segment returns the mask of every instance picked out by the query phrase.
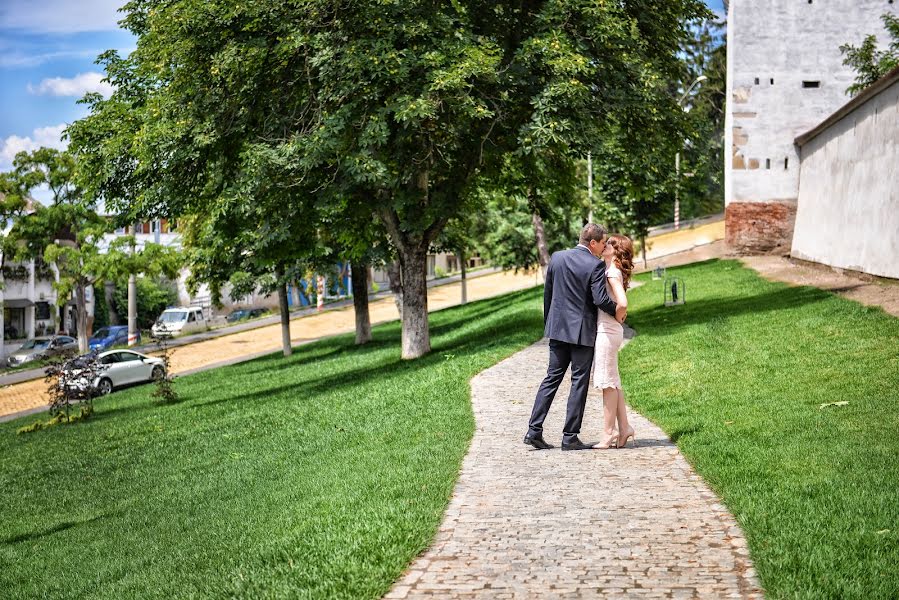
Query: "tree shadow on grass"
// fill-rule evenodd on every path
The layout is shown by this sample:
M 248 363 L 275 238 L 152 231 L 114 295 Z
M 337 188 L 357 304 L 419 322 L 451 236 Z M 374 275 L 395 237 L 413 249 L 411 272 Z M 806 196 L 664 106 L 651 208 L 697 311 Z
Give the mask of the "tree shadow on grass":
M 252 374 L 265 373 L 297 367 L 314 361 L 332 357 L 351 352 L 360 357 L 392 347 L 399 349 L 401 342 L 401 331 L 397 321 L 376 325 L 371 342 L 361 345 L 355 345 L 352 334 L 347 333 L 329 337 L 294 349 L 294 354 L 288 359 L 284 361 L 278 352 L 245 363 L 255 367 L 245 372 Z M 516 304 L 533 291 L 528 289 L 510 294 L 436 311 L 430 317 L 430 335 L 435 344 L 434 349 L 440 349 L 439 338 L 475 321 L 491 316 Z
M 292 392 L 299 396 L 324 393 L 365 384 L 374 378 L 392 378 L 414 370 L 425 369 L 447 360 L 446 354 L 462 355 L 469 350 L 479 350 L 496 345 L 509 336 L 520 334 L 528 325 L 517 311 L 504 316 L 503 312 L 533 293 L 533 288 L 435 312 L 431 318 L 432 350 L 428 355 L 415 360 L 400 359 L 401 334 L 397 321 L 375 327 L 372 342 L 358 346 L 353 343 L 353 334 L 342 334 L 299 347 L 290 358 L 285 359 L 277 352 L 240 364 L 224 368 L 236 369 L 235 374 L 256 376 L 262 385 L 267 380 L 280 380 L 284 371 L 316 362 L 351 354 L 360 360 L 369 355 L 389 349 L 395 350 L 376 364 L 354 369 L 343 369 L 333 374 L 309 380 L 255 389 L 250 392 L 202 401 L 196 401 L 188 395 L 183 395 L 180 402 L 169 405 L 147 402 L 139 406 L 132 404 L 122 405 L 106 410 L 98 410 L 92 421 L 104 420 L 125 412 L 130 414 L 173 406 L 201 409 L 231 402 L 259 401 L 287 392 Z M 542 315 L 535 309 L 533 327 L 535 335 L 539 337 Z M 481 325 L 476 329 L 444 339 L 475 323 Z M 188 377 L 204 377 L 201 372 Z
M 258 401 L 285 393 L 292 393 L 300 397 L 304 397 L 367 385 L 373 379 L 387 380 L 434 366 L 447 360 L 447 354 L 464 355 L 466 350 L 482 350 L 498 344 L 502 340 L 520 334 L 525 324 L 519 319 L 509 317 L 501 319 L 487 328 L 462 334 L 450 341 L 436 344 L 428 355 L 411 361 L 401 359 L 398 352 L 385 360 L 374 365 L 348 370 L 342 370 L 333 374 L 311 380 L 265 388 L 192 405 L 192 408 L 206 408 L 229 402 Z M 535 319 L 535 337 L 540 333 Z
M 68 521 L 60 523 L 44 529 L 16 535 L 4 539 L 0 539 L 0 545 L 10 545 L 34 540 L 76 527 L 82 525 L 89 524 L 108 517 L 113 516 L 119 513 L 110 513 L 95 516 L 90 518 L 74 521 Z
M 672 307 L 658 305 L 652 308 L 640 310 L 634 314 L 633 325 L 641 336 L 659 336 L 668 335 L 682 328 L 723 318 L 752 314 L 757 314 L 761 318 L 768 313 L 797 308 L 831 299 L 833 295 L 820 289 L 808 287 L 778 289 L 762 294 L 736 298 L 713 298 L 703 299 Z

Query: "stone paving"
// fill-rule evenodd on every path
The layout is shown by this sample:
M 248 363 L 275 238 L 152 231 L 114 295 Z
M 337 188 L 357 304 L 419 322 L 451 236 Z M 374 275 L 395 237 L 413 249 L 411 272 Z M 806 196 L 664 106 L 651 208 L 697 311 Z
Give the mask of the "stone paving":
M 431 548 L 418 558 L 385 597 L 390 599 L 435 597 L 446 598 L 762 598 L 762 593 L 749 558 L 747 544 L 735 520 L 660 429 L 635 412 L 629 413 L 640 445 L 636 448 L 565 452 L 559 451 L 568 379 L 559 390 L 545 425 L 544 437 L 558 448 L 539 452 L 522 443 L 534 395 L 545 372 L 548 351 L 545 339 L 476 376 L 471 382 L 476 431 L 447 512 Z M 601 437 L 602 395 L 591 388 L 581 439 L 593 442 Z

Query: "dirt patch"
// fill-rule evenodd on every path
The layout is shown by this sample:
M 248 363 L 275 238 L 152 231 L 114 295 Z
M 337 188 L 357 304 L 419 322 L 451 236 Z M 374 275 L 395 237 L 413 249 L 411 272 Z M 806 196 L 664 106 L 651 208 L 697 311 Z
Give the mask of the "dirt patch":
M 780 256 L 753 256 L 740 258 L 745 265 L 754 269 L 765 278 L 790 284 L 811 286 L 830 291 L 867 306 L 880 306 L 889 314 L 899 317 L 899 281 L 874 276 Z

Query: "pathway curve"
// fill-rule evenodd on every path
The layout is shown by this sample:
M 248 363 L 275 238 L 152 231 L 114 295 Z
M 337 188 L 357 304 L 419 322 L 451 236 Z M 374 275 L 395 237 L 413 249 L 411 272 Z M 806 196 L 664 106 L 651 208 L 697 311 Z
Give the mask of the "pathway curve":
M 746 541 L 732 516 L 659 428 L 640 415 L 630 412 L 640 446 L 636 448 L 570 452 L 530 450 L 522 441 L 535 392 L 545 372 L 548 351 L 545 339 L 476 376 L 471 383 L 476 432 L 447 512 L 432 547 L 413 563 L 385 598 L 597 598 L 608 597 L 693 598 L 762 598 L 749 557 Z M 559 447 L 568 382 L 567 378 L 557 396 L 544 428 L 547 441 Z M 591 388 L 582 439 L 591 441 L 600 439 L 601 395 Z

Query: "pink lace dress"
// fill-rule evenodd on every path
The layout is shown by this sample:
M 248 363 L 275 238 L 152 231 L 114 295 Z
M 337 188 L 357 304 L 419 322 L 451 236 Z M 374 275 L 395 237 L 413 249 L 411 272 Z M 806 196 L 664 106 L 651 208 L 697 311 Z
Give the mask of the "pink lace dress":
M 613 388 L 622 389 L 618 367 L 618 354 L 623 341 L 623 327 L 616 319 L 598 308 L 597 334 L 594 358 L 593 373 L 593 386 L 600 389 Z M 607 268 L 606 275 L 607 280 L 606 284 L 611 297 L 612 293 L 608 279 L 615 278 L 621 279 L 622 275 L 620 270 L 613 265 Z

